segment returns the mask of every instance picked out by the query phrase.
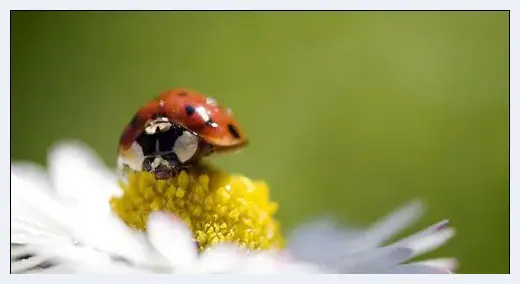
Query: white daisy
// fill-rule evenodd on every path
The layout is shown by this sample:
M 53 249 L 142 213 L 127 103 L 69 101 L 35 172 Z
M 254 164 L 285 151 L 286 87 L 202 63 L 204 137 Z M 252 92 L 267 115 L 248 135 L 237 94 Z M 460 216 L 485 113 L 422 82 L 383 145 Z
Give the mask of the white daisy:
M 186 192 L 181 179 L 175 184 L 158 184 L 155 193 L 144 192 L 145 196 L 134 197 L 129 203 L 124 190 L 118 185 L 117 178 L 87 146 L 77 142 L 63 142 L 52 148 L 49 155 L 48 169 L 26 162 L 11 163 L 11 273 L 451 273 L 457 266 L 455 259 L 442 259 L 405 263 L 417 255 L 433 250 L 442 245 L 453 236 L 454 230 L 443 221 L 402 240 L 389 245 L 382 244 L 417 219 L 424 209 L 418 201 L 408 204 L 367 229 L 339 228 L 332 220 L 326 219 L 305 224 L 291 233 L 285 247 L 279 246 L 277 222 L 268 215 L 275 211 L 272 204 L 257 196 L 266 196 L 264 186 L 244 178 L 231 178 L 231 199 L 235 198 L 232 190 L 243 191 L 237 200 L 243 203 L 239 206 L 220 206 L 218 193 L 205 194 L 200 208 L 186 200 L 185 195 L 195 200 L 201 196 L 190 191 L 204 190 L 204 178 L 200 177 L 201 182 Z M 150 181 L 143 177 L 135 182 L 137 190 L 148 189 Z M 222 223 L 221 217 L 240 219 L 234 223 Z M 177 203 L 163 198 L 173 193 Z M 223 179 L 217 174 L 209 176 L 214 180 Z M 217 219 L 223 225 L 220 229 L 214 226 Z M 141 210 L 149 210 L 144 219 Z M 187 211 L 174 211 L 173 206 Z M 136 209 L 128 206 L 145 206 Z

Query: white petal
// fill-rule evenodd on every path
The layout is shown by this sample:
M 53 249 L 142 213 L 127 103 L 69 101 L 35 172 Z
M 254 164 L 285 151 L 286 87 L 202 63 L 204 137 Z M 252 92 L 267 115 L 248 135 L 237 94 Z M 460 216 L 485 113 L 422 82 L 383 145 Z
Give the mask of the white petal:
M 160 212 L 152 212 L 147 223 L 147 232 L 152 246 L 169 261 L 172 267 L 183 267 L 192 263 L 196 259 L 197 255 L 196 245 L 193 239 L 191 232 L 184 222 L 171 214 Z
M 439 258 L 435 259 L 431 259 L 422 261 L 420 261 L 413 262 L 413 264 L 426 265 L 448 270 L 451 271 L 455 271 L 458 267 L 458 262 L 456 259 L 452 258 Z
M 50 151 L 48 160 L 50 177 L 61 200 L 75 206 L 86 204 L 85 206 L 95 206 L 92 210 L 98 210 L 109 211 L 110 207 L 108 201 L 112 195 L 121 195 L 121 189 L 119 188 L 115 174 L 109 171 L 94 152 L 85 145 L 79 142 L 62 142 L 53 146 Z
M 400 208 L 387 216 L 378 222 L 365 232 L 362 238 L 362 242 L 358 243 L 357 247 L 358 249 L 375 247 L 386 241 L 405 228 L 409 226 L 419 218 L 423 214 L 424 206 L 420 201 L 413 201 Z
M 299 227 L 291 233 L 288 239 L 288 250 L 297 260 L 312 262 L 321 265 L 325 264 L 340 263 L 350 253 L 355 252 L 359 252 L 376 247 L 409 225 L 419 217 L 423 210 L 423 204 L 417 201 L 408 203 L 376 223 L 369 229 L 364 231 L 351 227 L 341 228 L 332 219 L 328 218 L 322 219 Z
M 34 269 L 36 270 L 25 272 L 28 273 L 47 274 L 74 274 L 75 272 L 75 270 L 65 265 L 61 264 L 59 265 L 58 265 L 47 267 L 43 269 Z
M 34 254 L 48 259 L 52 259 L 52 266 L 46 268 L 40 271 L 34 271 L 40 273 L 74 273 L 78 274 L 85 273 L 108 274 L 129 273 L 152 273 L 156 267 L 161 267 L 155 265 L 159 262 L 149 261 L 146 258 L 138 259 L 141 263 L 135 262 L 131 259 L 122 257 L 111 252 L 107 252 L 94 247 L 87 246 L 81 243 L 70 243 L 60 242 L 62 243 L 49 244 L 34 247 Z M 140 251 L 139 245 L 135 251 Z
M 278 257 L 275 252 L 269 251 L 263 251 L 265 252 L 255 253 L 247 257 L 237 271 L 237 272 L 241 273 L 258 274 L 291 273 L 316 273 L 320 272 L 317 267 L 312 266 L 305 263 L 303 263 L 288 261 L 286 259 Z
M 440 247 L 452 238 L 455 234 L 455 230 L 452 228 L 447 228 L 443 230 L 431 235 L 411 243 L 408 245 L 414 250 L 413 256 L 420 255 L 434 250 Z
M 30 255 L 34 253 L 34 250 L 29 246 L 25 245 L 11 244 L 11 260 L 17 259 Z
M 66 236 L 70 234 L 70 229 L 67 225 L 71 221 L 64 207 L 51 196 L 51 194 L 45 187 L 41 187 L 31 178 L 26 178 L 19 171 L 15 170 L 15 172 L 11 172 L 11 207 L 12 211 L 11 218 L 12 234 L 23 234 L 36 236 L 52 234 L 56 236 Z M 15 238 L 11 242 L 18 242 Z
M 345 257 L 341 262 L 333 264 L 334 266 L 339 268 L 339 273 L 367 273 L 371 274 L 376 273 L 380 273 L 384 270 L 394 266 L 410 258 L 412 254 L 412 250 L 407 248 L 391 247 L 385 247 L 383 248 L 378 248 L 363 252 L 353 253 Z
M 431 226 L 411 236 L 396 242 L 393 246 L 403 247 L 407 247 L 413 249 L 413 257 L 433 250 L 439 247 L 445 243 L 454 236 L 455 232 L 454 228 L 447 227 L 449 222 L 445 220 Z
M 49 243 L 53 243 L 63 241 L 69 241 L 73 237 L 63 234 L 57 233 L 48 228 L 42 227 L 36 224 L 28 222 L 24 220 L 17 218 L 13 218 L 11 221 L 11 243 L 16 244 L 28 244 L 41 245 Z
M 129 227 L 114 214 L 106 214 L 104 218 L 84 212 L 72 211 L 77 216 L 74 225 L 75 234 L 78 241 L 84 246 L 103 251 L 109 253 L 114 256 L 122 257 L 136 263 L 160 263 L 155 253 L 148 243 L 144 234 Z
M 16 161 L 11 163 L 11 173 L 17 176 L 22 178 L 33 187 L 38 188 L 48 194 L 53 192 L 51 183 L 48 175 L 44 167 L 40 165 L 30 162 L 20 161 Z
M 16 274 L 21 273 L 38 268 L 38 266 L 44 264 L 44 263 L 49 260 L 45 257 L 43 256 L 32 256 L 22 260 L 14 261 L 11 262 L 11 273 Z
M 276 261 L 272 258 L 265 254 L 256 254 L 247 258 L 242 265 L 240 272 L 242 273 L 259 274 L 268 274 L 277 273 L 281 271 L 282 265 Z
M 37 236 L 17 234 L 11 235 L 12 239 L 20 240 L 24 243 L 34 244 L 30 247 L 18 247 L 12 252 L 19 256 L 25 252 L 29 252 L 37 257 L 36 259 L 46 259 L 61 260 L 58 264 L 70 268 L 78 268 L 74 271 L 82 271 L 86 269 L 89 271 L 105 271 L 105 268 L 112 272 L 119 264 L 114 264 L 113 257 L 122 257 L 133 263 L 138 264 L 144 263 L 152 266 L 161 262 L 155 258 L 153 252 L 146 244 L 142 234 L 135 234 L 128 227 L 117 222 L 110 223 L 108 217 L 107 222 L 97 223 L 97 227 L 88 223 L 92 220 L 78 220 L 74 227 L 75 237 L 81 243 L 76 243 L 70 238 L 60 238 L 48 236 Z M 32 268 L 18 265 L 16 270 L 28 269 Z M 63 271 L 63 269 L 52 268 L 53 271 Z
M 327 218 L 315 221 L 298 227 L 288 236 L 287 249 L 292 256 L 301 261 L 312 261 L 313 263 L 322 264 L 337 259 L 346 253 L 348 249 L 348 243 L 353 234 L 351 230 L 347 229 L 346 231 L 351 231 L 350 236 L 342 229 L 337 226 L 332 219 Z
M 412 264 L 408 264 L 396 266 L 390 269 L 384 271 L 381 273 L 388 274 L 450 274 L 451 272 L 450 270 L 434 266 L 430 266 L 421 264 L 417 264 L 416 263 Z
M 245 255 L 243 250 L 236 246 L 231 244 L 219 244 L 211 247 L 202 253 L 196 265 L 195 264 L 189 272 L 204 273 L 222 273 L 234 270 L 241 265 Z
M 116 261 L 108 254 L 104 252 L 87 247 L 78 245 L 77 246 L 71 245 L 58 245 L 56 246 L 49 246 L 41 247 L 38 252 L 41 255 L 54 255 L 54 259 L 59 261 L 58 266 L 62 266 L 60 270 L 64 268 L 74 273 L 114 273 L 119 271 L 123 268 L 129 271 L 135 270 L 127 263 L 122 264 Z M 47 273 L 51 273 L 48 270 Z

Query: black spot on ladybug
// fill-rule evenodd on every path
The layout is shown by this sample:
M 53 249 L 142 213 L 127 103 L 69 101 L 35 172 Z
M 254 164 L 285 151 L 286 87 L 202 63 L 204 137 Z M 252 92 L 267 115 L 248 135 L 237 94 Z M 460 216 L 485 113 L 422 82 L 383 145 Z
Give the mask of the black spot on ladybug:
M 238 131 L 234 125 L 230 124 L 228 124 L 228 129 L 232 136 L 237 139 L 241 139 L 239 138 L 241 137 Z
M 182 96 L 183 97 L 188 95 L 188 93 L 183 91 L 179 93 L 178 92 L 178 96 Z
M 194 114 L 195 112 L 195 108 L 193 106 L 187 105 L 185 108 L 185 110 L 188 116 L 190 116 Z

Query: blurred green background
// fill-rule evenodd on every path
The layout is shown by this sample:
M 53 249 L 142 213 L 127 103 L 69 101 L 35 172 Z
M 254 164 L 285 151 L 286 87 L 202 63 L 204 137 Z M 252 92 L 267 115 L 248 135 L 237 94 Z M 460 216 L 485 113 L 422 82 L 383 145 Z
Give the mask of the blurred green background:
M 447 217 L 459 232 L 448 245 L 428 256 L 456 256 L 461 262 L 459 273 L 509 273 L 508 122 L 509 33 L 507 12 L 12 12 L 11 75 L 11 103 L 12 159 L 28 159 L 45 162 L 47 149 L 55 141 L 68 138 L 81 139 L 93 147 L 111 167 L 115 165 L 115 151 L 121 130 L 139 106 L 163 90 L 179 86 L 188 86 L 215 97 L 223 104 L 231 107 L 250 137 L 251 146 L 239 154 L 214 158 L 214 163 L 231 171 L 266 180 L 272 189 L 272 197 L 281 204 L 279 215 L 286 231 L 316 215 L 332 213 L 345 223 L 368 224 L 411 199 L 420 198 L 428 203 L 427 215 L 408 233 Z

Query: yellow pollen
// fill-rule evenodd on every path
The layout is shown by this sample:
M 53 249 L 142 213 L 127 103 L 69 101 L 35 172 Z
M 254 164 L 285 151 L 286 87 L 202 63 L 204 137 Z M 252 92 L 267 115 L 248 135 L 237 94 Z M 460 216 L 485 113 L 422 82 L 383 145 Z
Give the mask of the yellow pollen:
M 254 181 L 242 176 L 232 175 L 204 166 L 187 171 L 183 171 L 175 177 L 168 180 L 156 180 L 152 174 L 145 172 L 132 172 L 128 174 L 127 184 L 121 184 L 124 194 L 120 197 L 113 197 L 110 201 L 112 208 L 126 224 L 140 230 L 145 230 L 147 217 L 153 211 L 168 211 L 182 218 L 188 225 L 193 232 L 194 240 L 198 242 L 199 249 L 203 250 L 212 245 L 223 242 L 233 242 L 245 248 L 256 250 L 283 247 L 283 238 L 280 231 L 279 223 L 274 217 L 278 204 L 269 200 L 269 189 L 264 182 Z

